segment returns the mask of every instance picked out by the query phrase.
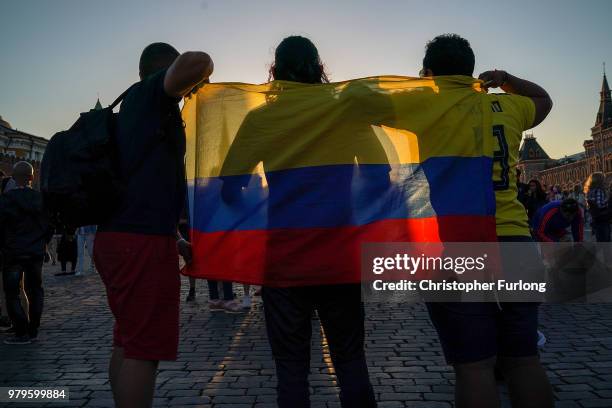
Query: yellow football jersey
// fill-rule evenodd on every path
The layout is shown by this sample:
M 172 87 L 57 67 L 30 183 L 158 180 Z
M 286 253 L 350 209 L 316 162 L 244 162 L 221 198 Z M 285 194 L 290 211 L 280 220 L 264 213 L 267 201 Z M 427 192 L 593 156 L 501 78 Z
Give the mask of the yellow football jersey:
M 519 150 L 523 132 L 532 126 L 535 118 L 535 106 L 531 98 L 516 95 L 502 94 L 490 94 L 491 108 L 493 112 L 492 119 L 492 134 L 496 148 L 494 155 L 493 182 L 496 196 L 496 227 L 498 236 L 530 236 L 527 214 L 524 207 L 518 199 L 516 168 L 518 162 Z

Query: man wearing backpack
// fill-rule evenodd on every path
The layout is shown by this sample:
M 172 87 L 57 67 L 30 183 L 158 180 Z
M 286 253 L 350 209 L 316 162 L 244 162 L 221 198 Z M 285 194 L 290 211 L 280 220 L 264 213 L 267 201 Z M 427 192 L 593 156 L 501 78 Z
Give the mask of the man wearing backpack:
M 0 239 L 4 261 L 2 275 L 8 313 L 15 332 L 14 336 L 5 339 L 3 343 L 13 345 L 28 344 L 37 337 L 43 308 L 44 291 L 42 285 L 42 268 L 46 245 L 52 237 L 52 231 L 44 210 L 42 197 L 41 193 L 32 189 L 33 167 L 24 160 L 14 165 L 12 178 L 15 182 L 15 188 L 0 196 Z M 28 301 L 24 310 L 20 297 L 22 276 Z
M 180 55 L 171 45 L 155 42 L 145 48 L 140 58 L 140 82 L 134 85 L 125 96 L 117 117 L 116 135 L 120 172 L 125 178 L 125 193 L 108 221 L 99 225 L 94 246 L 95 264 L 106 287 L 109 304 L 115 318 L 114 345 L 109 368 L 109 376 L 115 402 L 118 407 L 148 407 L 152 404 L 158 360 L 176 360 L 178 347 L 180 278 L 178 263 L 178 252 L 189 262 L 191 255 L 190 245 L 178 235 L 177 226 L 185 200 L 186 187 L 184 163 L 185 137 L 178 105 L 182 97 L 211 75 L 213 68 L 212 59 L 204 52 L 187 52 Z

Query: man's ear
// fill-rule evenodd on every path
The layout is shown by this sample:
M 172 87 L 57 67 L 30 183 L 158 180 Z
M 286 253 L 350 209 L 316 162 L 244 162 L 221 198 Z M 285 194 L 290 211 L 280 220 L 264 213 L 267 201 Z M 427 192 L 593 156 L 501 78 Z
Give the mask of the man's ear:
M 425 76 L 430 77 L 434 76 L 434 74 L 432 70 L 428 68 L 424 68 L 424 70 L 423 70 L 425 74 Z

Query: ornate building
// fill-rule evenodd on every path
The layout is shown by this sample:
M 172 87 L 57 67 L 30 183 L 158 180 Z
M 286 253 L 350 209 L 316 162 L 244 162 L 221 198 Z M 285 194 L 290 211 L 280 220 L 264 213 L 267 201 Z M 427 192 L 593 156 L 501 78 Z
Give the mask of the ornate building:
M 44 153 L 48 140 L 44 138 L 26 133 L 13 128 L 10 123 L 5 120 L 0 116 L 0 169 L 6 174 L 10 175 L 12 171 L 12 167 L 16 162 L 24 160 L 29 162 L 34 166 L 35 172 L 35 184 L 37 184 L 37 178 L 40 162 Z
M 605 73 L 604 73 L 601 91 L 599 108 L 596 117 L 595 124 L 591 129 L 591 138 L 583 142 L 584 152 L 579 153 L 556 160 L 550 158 L 532 135 L 526 135 L 520 150 L 518 167 L 522 173 L 521 178 L 523 182 L 533 179 L 538 179 L 544 186 L 558 186 L 563 190 L 571 190 L 577 185 L 582 186 L 589 174 L 598 171 L 605 173 L 607 182 L 612 182 L 612 96 Z

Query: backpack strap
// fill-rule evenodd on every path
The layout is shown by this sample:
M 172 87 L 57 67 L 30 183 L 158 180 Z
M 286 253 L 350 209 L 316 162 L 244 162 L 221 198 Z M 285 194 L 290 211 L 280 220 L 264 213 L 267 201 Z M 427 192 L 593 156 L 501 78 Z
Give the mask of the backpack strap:
M 117 96 L 116 100 L 108 107 L 112 110 L 122 101 L 129 92 L 138 82 L 133 84 L 128 88 L 118 97 Z

